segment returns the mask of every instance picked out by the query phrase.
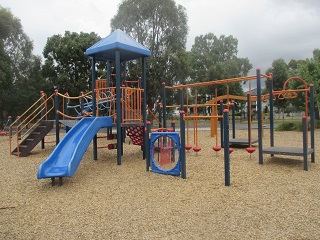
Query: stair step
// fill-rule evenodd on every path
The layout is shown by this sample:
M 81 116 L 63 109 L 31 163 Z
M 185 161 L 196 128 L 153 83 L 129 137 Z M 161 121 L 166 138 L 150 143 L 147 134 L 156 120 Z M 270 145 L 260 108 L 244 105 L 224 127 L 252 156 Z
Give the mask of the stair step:
M 14 155 L 19 155 L 20 157 L 24 157 L 28 156 L 31 150 L 44 138 L 46 134 L 48 134 L 53 127 L 53 122 L 41 122 L 34 130 L 21 142 L 20 146 L 11 153 Z M 19 154 L 17 152 L 19 148 L 20 149 Z

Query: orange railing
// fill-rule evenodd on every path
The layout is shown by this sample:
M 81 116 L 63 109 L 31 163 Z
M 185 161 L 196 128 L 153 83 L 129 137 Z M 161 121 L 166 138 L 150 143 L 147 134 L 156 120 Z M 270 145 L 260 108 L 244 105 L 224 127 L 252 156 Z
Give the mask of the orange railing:
M 60 115 L 64 119 L 77 119 L 92 115 L 92 92 L 84 93 L 76 97 L 70 97 L 68 93 L 62 94 L 56 90 L 55 93 L 48 97 L 43 92 L 40 98 L 15 121 L 9 126 L 10 150 L 10 154 L 16 147 L 19 155 L 20 152 L 19 145 L 31 131 L 42 120 L 48 120 L 48 114 L 52 113 L 52 120 L 55 113 Z M 121 91 L 122 119 L 122 123 L 135 122 L 143 122 L 142 113 L 142 98 L 144 90 L 140 88 L 125 87 L 121 87 Z M 102 113 L 112 117 L 116 123 L 117 110 L 116 107 L 116 87 L 106 87 L 105 79 L 101 80 L 97 80 L 95 92 L 96 94 L 96 116 L 98 116 Z M 59 108 L 54 112 L 56 98 L 60 104 L 56 104 Z M 85 110 L 81 110 L 81 105 L 88 109 L 87 114 Z
M 130 122 L 141 122 L 143 121 L 142 116 L 142 94 L 144 90 L 139 88 L 121 87 L 122 93 L 122 121 L 123 123 Z
M 41 97 L 33 104 L 10 125 L 9 130 L 10 154 L 11 154 L 14 149 L 17 148 L 17 153 L 19 157 L 20 153 L 20 144 L 33 129 L 38 125 L 40 121 L 44 120 L 48 120 L 49 113 L 53 112 L 54 106 L 54 100 L 53 98 L 54 94 L 48 97 L 44 92 L 41 92 Z

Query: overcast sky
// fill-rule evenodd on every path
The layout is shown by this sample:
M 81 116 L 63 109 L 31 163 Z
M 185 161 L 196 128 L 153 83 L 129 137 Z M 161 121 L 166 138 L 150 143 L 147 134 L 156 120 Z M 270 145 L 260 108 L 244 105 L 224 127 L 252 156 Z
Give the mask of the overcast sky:
M 211 32 L 218 36 L 223 35 L 232 35 L 238 39 L 238 57 L 248 57 L 253 66 L 251 74 L 255 74 L 255 69 L 260 67 L 263 74 L 276 58 L 284 58 L 287 62 L 293 59 L 304 59 L 312 57 L 312 51 L 316 48 L 320 48 L 320 0 L 176 0 L 176 3 L 185 7 L 188 17 L 189 34 L 187 42 L 187 50 L 190 50 L 196 36 Z M 105 38 L 110 32 L 110 20 L 116 13 L 121 0 L 53 0 L 49 1 L 43 0 L 0 0 L 0 5 L 11 10 L 14 16 L 20 19 L 25 33 L 34 41 L 34 53 L 40 56 L 48 38 L 56 34 L 63 34 L 67 30 L 73 32 L 94 32 Z

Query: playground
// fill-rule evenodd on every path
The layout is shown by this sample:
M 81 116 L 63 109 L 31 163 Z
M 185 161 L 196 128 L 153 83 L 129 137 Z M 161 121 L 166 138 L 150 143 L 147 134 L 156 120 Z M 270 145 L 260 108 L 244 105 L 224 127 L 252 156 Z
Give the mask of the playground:
M 314 125 L 314 86 L 297 77 L 288 78 L 282 90 L 274 91 L 272 75 L 263 75 L 257 68 L 257 75 L 198 83 L 170 86 L 162 85 L 162 102 L 157 107 L 157 114 L 152 113 L 157 122 L 147 121 L 146 88 L 146 58 L 151 55 L 149 51 L 120 30 L 116 31 L 86 50 L 86 54 L 92 61 L 92 91 L 75 96 L 60 93 L 58 89 L 50 96 L 41 91 L 39 100 L 14 120 L 8 117 L 8 127 L 0 139 L 1 154 L 0 175 L 1 196 L 0 211 L 0 239 L 7 239 L 240 239 L 317 239 L 319 234 L 318 225 L 320 188 L 319 163 L 315 159 L 315 150 L 320 144 Z M 269 94 L 252 97 L 250 92 L 247 97 L 230 95 L 227 86 L 227 95 L 219 96 L 215 90 L 215 97 L 203 104 L 199 104 L 197 90 L 193 102 L 188 101 L 188 88 L 200 87 L 244 81 L 257 80 L 257 92 L 261 92 L 261 78 L 270 81 Z M 297 98 L 298 94 L 304 94 L 305 116 L 301 116 L 302 132 L 295 131 L 285 132 L 274 131 L 273 100 Z M 166 88 L 179 92 L 179 121 L 177 126 L 166 117 L 168 108 L 178 106 L 166 106 Z M 235 99 L 247 103 L 247 128 L 235 128 Z M 141 76 L 136 80 L 126 80 L 125 75 L 125 62 L 141 57 Z M 269 99 L 270 111 L 269 132 L 263 122 L 261 102 Z M 95 61 L 106 61 L 106 79 L 96 79 Z M 252 126 L 252 101 L 257 103 L 257 129 Z M 287 84 L 293 80 L 303 83 L 303 89 L 286 89 Z M 204 107 L 211 114 L 200 115 L 199 107 Z M 111 74 L 111 61 L 115 62 L 116 74 Z M 209 125 L 204 126 L 204 118 Z
M 212 149 L 214 138 L 209 138 L 210 132 L 201 130 L 199 134 L 199 144 L 202 148 L 201 152 L 187 151 L 187 160 L 188 178 L 184 179 L 178 177 L 152 173 L 145 171 L 145 161 L 141 159 L 141 151 L 139 147 L 128 144 L 129 138 L 126 139 L 121 167 L 115 164 L 116 152 L 105 149 L 99 150 L 99 161 L 92 160 L 93 149 L 90 145 L 77 171 L 73 178 L 66 178 L 62 187 L 57 185 L 52 187 L 50 181 L 39 181 L 35 175 L 41 162 L 55 149 L 55 143 L 47 144 L 44 150 L 38 145 L 27 158 L 20 158 L 9 154 L 7 137 L 0 137 L 1 156 L 0 171 L 1 200 L 0 209 L 0 239 L 182 239 L 319 239 L 320 189 L 319 160 L 309 165 L 309 171 L 304 171 L 301 157 L 284 157 L 278 158 L 265 155 L 263 165 L 258 165 L 258 151 L 252 152 L 251 161 L 248 153 L 243 149 L 237 149 L 230 155 L 231 187 L 224 187 L 224 164 L 222 151 L 215 153 Z M 300 147 L 302 132 L 281 132 L 275 131 L 275 144 L 280 147 L 288 142 L 293 146 Z M 268 146 L 269 131 L 265 131 L 264 144 Z M 245 137 L 247 133 L 244 129 L 237 132 L 240 137 Z M 315 146 L 320 148 L 320 139 L 316 138 Z

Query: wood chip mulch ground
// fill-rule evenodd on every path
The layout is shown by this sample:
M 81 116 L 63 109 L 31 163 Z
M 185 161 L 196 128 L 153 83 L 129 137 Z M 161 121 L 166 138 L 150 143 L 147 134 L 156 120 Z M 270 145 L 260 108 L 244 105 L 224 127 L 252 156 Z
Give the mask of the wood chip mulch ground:
M 216 145 L 215 138 L 209 137 L 209 131 L 198 131 L 199 145 L 202 150 L 197 153 L 192 151 L 187 152 L 187 179 L 147 172 L 140 147 L 125 143 L 123 161 L 121 166 L 116 165 L 116 150 L 99 149 L 97 161 L 93 160 L 92 146 L 90 146 L 73 178 L 64 179 L 62 186 L 57 185 L 52 188 L 50 179 L 38 180 L 36 176 L 39 164 L 45 160 L 54 149 L 54 143 L 48 143 L 43 151 L 38 145 L 29 157 L 19 158 L 9 154 L 8 137 L 0 136 L 0 239 L 176 239 L 320 239 L 320 166 L 317 150 L 320 146 L 320 133 L 317 129 L 316 134 L 316 163 L 309 163 L 309 171 L 304 171 L 302 157 L 285 157 L 264 155 L 264 164 L 259 166 L 257 149 L 251 156 L 243 149 L 237 149 L 230 155 L 231 165 L 231 187 L 224 186 L 224 163 L 222 151 L 215 153 L 211 148 Z M 275 142 L 277 146 L 285 146 L 302 147 L 302 132 L 275 132 Z M 264 147 L 269 145 L 269 133 L 265 130 Z M 237 137 L 246 137 L 246 131 L 238 130 Z M 256 136 L 255 129 L 252 137 Z

